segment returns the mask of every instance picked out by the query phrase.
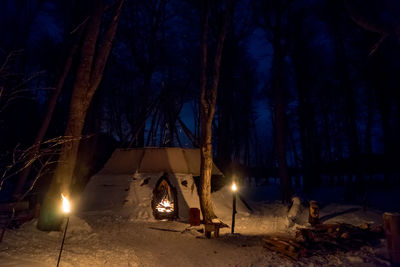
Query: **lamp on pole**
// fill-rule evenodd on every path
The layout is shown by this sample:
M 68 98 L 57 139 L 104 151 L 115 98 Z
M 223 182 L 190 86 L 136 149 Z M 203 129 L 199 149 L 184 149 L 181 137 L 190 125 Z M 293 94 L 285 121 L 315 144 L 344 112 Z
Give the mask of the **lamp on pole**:
M 235 220 L 235 214 L 237 213 L 236 208 L 236 201 L 237 187 L 235 181 L 233 181 L 231 189 L 232 189 L 233 195 L 232 213 L 232 221 L 231 234 L 234 234 Z
M 62 194 L 61 193 L 62 199 L 62 212 L 67 216 L 67 220 L 64 232 L 61 246 L 57 263 L 57 267 L 59 266 L 60 261 L 62 253 L 64 243 L 68 226 L 69 222 L 69 215 L 71 208 L 70 209 L 70 204 L 67 198 Z

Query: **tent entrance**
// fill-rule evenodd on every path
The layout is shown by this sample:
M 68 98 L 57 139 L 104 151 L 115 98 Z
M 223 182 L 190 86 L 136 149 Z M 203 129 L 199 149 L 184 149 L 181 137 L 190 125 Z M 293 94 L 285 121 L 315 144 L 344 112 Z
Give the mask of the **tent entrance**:
M 152 208 L 154 217 L 159 220 L 175 220 L 178 216 L 178 207 L 177 194 L 176 190 L 170 183 L 166 174 L 164 174 L 159 180 L 156 185 L 153 191 Z

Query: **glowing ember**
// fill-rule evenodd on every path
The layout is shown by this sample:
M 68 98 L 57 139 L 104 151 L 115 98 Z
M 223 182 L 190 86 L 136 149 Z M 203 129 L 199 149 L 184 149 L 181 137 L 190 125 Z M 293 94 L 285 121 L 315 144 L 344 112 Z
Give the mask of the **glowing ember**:
M 62 205 L 62 209 L 64 213 L 69 213 L 70 211 L 70 204 L 67 198 L 62 194 L 61 194 L 63 201 Z
M 164 212 L 168 213 L 173 212 L 174 207 L 173 203 L 169 201 L 166 199 L 162 200 L 157 206 L 156 209 L 160 212 Z

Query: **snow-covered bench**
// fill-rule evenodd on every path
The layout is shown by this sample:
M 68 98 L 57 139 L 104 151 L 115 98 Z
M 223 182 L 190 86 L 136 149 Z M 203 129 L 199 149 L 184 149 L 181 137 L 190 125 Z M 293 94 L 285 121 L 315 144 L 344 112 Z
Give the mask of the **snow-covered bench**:
M 220 228 L 228 227 L 228 225 L 227 225 L 220 220 L 221 219 L 215 218 L 217 219 L 212 219 L 212 222 L 210 223 L 206 223 L 205 226 L 205 235 L 207 238 L 211 238 L 211 235 L 213 231 L 214 233 L 214 237 L 218 238 L 219 236 L 219 232 Z

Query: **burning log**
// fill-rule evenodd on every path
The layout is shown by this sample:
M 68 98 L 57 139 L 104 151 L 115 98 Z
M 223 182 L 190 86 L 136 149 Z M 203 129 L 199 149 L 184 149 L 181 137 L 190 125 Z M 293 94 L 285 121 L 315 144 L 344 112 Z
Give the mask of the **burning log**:
M 162 220 L 166 219 L 169 220 L 173 220 L 177 218 L 178 214 L 178 209 L 177 194 L 176 189 L 172 187 L 168 180 L 167 174 L 164 174 L 159 180 L 153 192 L 153 198 L 151 204 L 153 210 L 153 214 L 156 219 Z
M 156 209 L 160 212 L 164 212 L 168 213 L 173 212 L 174 208 L 174 204 L 168 200 L 166 199 L 162 200 L 156 207 Z

